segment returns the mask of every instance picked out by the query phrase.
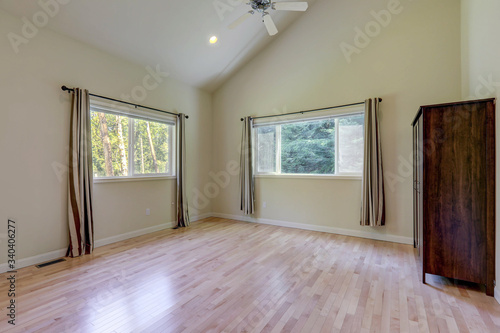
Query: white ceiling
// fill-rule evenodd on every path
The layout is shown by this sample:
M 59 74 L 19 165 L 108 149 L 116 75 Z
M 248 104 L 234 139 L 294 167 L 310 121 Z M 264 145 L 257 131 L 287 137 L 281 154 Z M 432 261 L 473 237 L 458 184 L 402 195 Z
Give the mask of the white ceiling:
M 145 66 L 159 66 L 173 77 L 190 85 L 212 92 L 218 88 L 227 78 L 268 44 L 281 35 L 269 37 L 260 17 L 256 14 L 234 30 L 226 28 L 230 23 L 249 10 L 246 1 L 234 0 L 80 0 L 59 0 L 66 5 L 61 5 L 57 13 L 49 19 L 48 28 L 102 50 Z M 1 0 L 0 8 L 16 16 L 30 18 L 42 9 L 37 1 Z M 308 13 L 272 11 L 271 15 L 274 19 L 279 31 L 283 32 L 295 19 Z M 214 46 L 209 44 L 208 40 L 211 35 L 218 35 L 219 43 Z M 218 13 L 216 5 L 226 10 Z M 310 6 L 317 0 L 308 0 Z

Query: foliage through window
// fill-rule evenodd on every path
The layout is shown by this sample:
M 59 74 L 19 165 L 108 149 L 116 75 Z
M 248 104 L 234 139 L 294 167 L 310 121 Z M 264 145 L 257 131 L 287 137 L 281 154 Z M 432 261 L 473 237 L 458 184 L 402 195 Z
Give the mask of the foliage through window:
M 134 118 L 125 114 L 101 112 L 91 107 L 92 163 L 94 178 L 165 176 L 174 175 L 174 139 L 175 127 L 173 123 Z
M 317 119 L 296 120 L 274 124 L 257 124 L 255 130 L 255 161 L 257 174 L 302 174 L 325 175 L 361 175 L 363 166 L 364 144 L 364 114 L 352 114 L 345 116 L 339 116 Z

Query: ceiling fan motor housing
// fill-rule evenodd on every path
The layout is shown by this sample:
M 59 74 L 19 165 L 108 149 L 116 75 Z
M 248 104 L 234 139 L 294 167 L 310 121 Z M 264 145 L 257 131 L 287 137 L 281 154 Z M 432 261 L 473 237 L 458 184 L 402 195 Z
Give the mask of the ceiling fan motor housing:
M 272 4 L 271 0 L 251 0 L 249 4 L 254 10 L 259 12 L 264 13 L 267 9 L 271 8 Z
M 261 13 L 263 22 L 270 36 L 272 36 L 278 33 L 276 26 L 271 16 L 268 11 L 268 9 L 276 10 L 293 11 L 303 11 L 307 10 L 308 6 L 308 2 L 271 2 L 274 0 L 247 0 L 250 2 L 246 3 L 253 9 L 243 15 L 235 21 L 228 26 L 231 30 L 235 28 L 246 20 L 250 17 L 256 12 Z

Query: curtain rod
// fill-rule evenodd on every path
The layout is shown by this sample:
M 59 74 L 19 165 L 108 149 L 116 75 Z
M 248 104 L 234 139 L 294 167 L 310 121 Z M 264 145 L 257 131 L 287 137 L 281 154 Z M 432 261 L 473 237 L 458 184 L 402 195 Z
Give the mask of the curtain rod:
M 353 106 L 358 105 L 365 104 L 365 102 L 357 102 L 359 103 L 354 103 L 336 106 L 322 108 L 309 110 L 301 111 L 294 112 L 281 114 L 273 115 L 260 116 L 254 117 L 249 117 L 252 119 L 260 119 L 267 118 L 284 116 L 298 114 L 302 114 L 312 112 L 322 111 L 326 110 L 339 108 Z M 382 98 L 378 98 L 379 102 L 382 102 Z M 244 121 L 244 118 L 241 118 L 241 121 Z
M 158 112 L 165 113 L 177 116 L 180 114 L 171 112 L 153 108 L 140 105 L 127 102 L 107 97 L 89 93 L 90 96 L 96 97 L 116 102 L 133 106 L 136 108 L 140 107 L 141 108 L 150 110 Z M 69 92 L 67 93 L 74 92 L 74 88 L 69 88 L 64 85 L 60 88 L 64 91 L 65 91 Z M 186 120 L 190 117 L 186 115 Z

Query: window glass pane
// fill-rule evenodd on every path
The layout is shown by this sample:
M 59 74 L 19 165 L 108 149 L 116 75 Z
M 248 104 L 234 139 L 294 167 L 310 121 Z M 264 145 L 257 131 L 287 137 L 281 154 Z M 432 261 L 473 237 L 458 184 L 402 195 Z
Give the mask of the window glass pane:
M 264 127 L 258 127 L 256 133 L 257 131 L 257 159 L 258 163 L 257 168 L 257 172 L 263 173 L 267 173 L 276 172 L 276 126 L 268 126 Z
M 171 173 L 171 161 L 169 161 L 169 155 L 171 147 L 169 145 L 171 141 L 170 137 L 171 133 L 170 129 L 171 125 L 156 122 L 134 119 L 134 174 L 146 174 Z
M 326 119 L 328 120 L 308 121 L 281 125 L 281 173 L 296 174 L 335 174 L 335 119 Z
M 339 118 L 339 157 L 338 161 L 339 165 L 339 173 L 362 173 L 363 166 L 364 144 L 364 115 L 356 115 Z
M 127 117 L 97 112 L 91 112 L 92 157 L 94 177 L 113 177 L 128 176 L 128 134 L 129 120 Z

